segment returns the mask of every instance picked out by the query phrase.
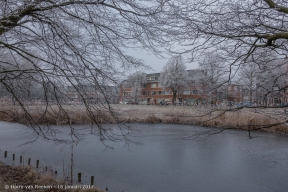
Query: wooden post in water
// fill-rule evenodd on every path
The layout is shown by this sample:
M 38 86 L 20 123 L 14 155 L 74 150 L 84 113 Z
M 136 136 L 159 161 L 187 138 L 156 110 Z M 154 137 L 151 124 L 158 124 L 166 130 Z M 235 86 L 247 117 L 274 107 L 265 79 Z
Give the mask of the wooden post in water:
M 94 185 L 94 176 L 91 176 L 91 185 Z
M 4 157 L 7 158 L 7 151 L 4 152 Z
M 13 162 L 15 159 L 15 154 L 13 154 Z
M 80 184 L 81 180 L 81 173 L 78 173 L 78 181 Z
M 22 164 L 22 156 L 20 156 L 20 164 Z
M 28 161 L 28 166 L 30 166 L 31 160 L 31 158 L 29 158 Z
M 37 160 L 36 163 L 36 168 L 39 168 L 39 160 Z

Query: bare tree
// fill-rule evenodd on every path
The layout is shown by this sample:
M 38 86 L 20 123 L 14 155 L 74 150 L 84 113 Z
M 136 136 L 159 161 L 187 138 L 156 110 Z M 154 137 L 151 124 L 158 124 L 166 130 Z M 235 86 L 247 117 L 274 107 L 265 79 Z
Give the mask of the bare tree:
M 3 86 L 2 93 L 1 97 L 5 96 L 11 98 L 12 96 L 5 87 L 5 83 L 12 85 L 11 88 L 15 94 L 19 99 L 29 101 L 33 100 L 38 99 L 43 96 L 43 92 L 41 92 L 40 85 L 39 86 L 40 79 L 38 75 L 32 71 L 31 72 L 31 67 L 30 63 L 26 62 L 23 62 L 23 60 L 15 61 L 13 61 L 13 58 L 9 57 L 9 54 L 4 55 L 0 56 L 0 60 L 2 61 L 2 65 L 0 67 L 0 71 L 4 72 L 5 71 L 8 73 L 1 73 L 0 75 L 0 79 L 4 80 L 4 84 L 1 84 L 2 88 Z
M 271 61 L 263 64 L 262 69 L 260 70 L 258 69 L 259 73 L 256 79 L 256 98 L 260 104 L 268 106 L 280 106 L 280 104 L 284 104 L 285 102 L 287 105 L 287 85 L 288 69 L 287 60 L 285 59 L 283 60 Z
M 261 62 L 268 59 L 269 63 L 273 62 L 279 63 L 278 61 L 284 65 L 283 61 L 287 56 L 288 52 L 287 48 L 288 30 L 286 26 L 288 10 L 288 5 L 286 1 L 276 0 L 253 0 L 238 1 L 234 0 L 230 1 L 212 0 L 205 1 L 199 0 L 186 2 L 188 1 L 184 1 L 171 2 L 172 12 L 176 16 L 178 23 L 173 28 L 178 35 L 178 39 L 185 50 L 174 50 L 175 52 L 192 55 L 192 59 L 201 60 L 206 57 L 206 53 L 217 52 L 224 58 L 227 64 L 227 82 L 232 80 L 239 68 L 251 61 L 261 69 Z
M 178 25 L 173 28 L 179 33 L 178 40 L 182 41 L 182 45 L 186 47 L 185 53 L 192 54 L 195 59 L 203 57 L 203 53 L 218 51 L 230 64 L 229 69 L 231 73 L 236 69 L 249 58 L 253 60 L 257 60 L 264 55 L 271 52 L 276 54 L 283 58 L 287 56 L 286 39 L 287 30 L 284 24 L 287 22 L 286 14 L 288 13 L 286 7 L 288 6 L 285 1 L 262 0 L 246 1 L 239 1 L 233 0 L 228 2 L 219 0 L 197 1 L 192 2 L 182 1 L 174 5 L 175 8 L 173 14 L 178 15 Z
M 64 87 L 70 86 L 74 88 L 86 109 L 87 116 L 91 119 L 93 123 L 98 125 L 99 134 L 101 139 L 113 139 L 116 135 L 100 125 L 94 112 L 106 111 L 110 113 L 117 122 L 118 119 L 111 106 L 104 105 L 86 99 L 87 95 L 91 95 L 91 89 L 87 90 L 80 88 L 87 85 L 93 85 L 93 92 L 103 95 L 109 104 L 104 86 L 116 85 L 118 77 L 131 68 L 146 67 L 140 60 L 125 54 L 126 49 L 140 47 L 155 53 L 159 53 L 157 47 L 168 42 L 169 34 L 160 28 L 167 22 L 166 16 L 161 16 L 166 4 L 166 0 L 129 1 L 97 0 L 93 1 L 89 0 L 76 1 L 72 0 L 9 0 L 0 2 L 0 55 L 1 77 L 0 82 L 1 86 L 11 96 L 19 110 L 23 112 L 26 125 L 30 126 L 35 134 L 46 139 L 56 139 L 54 130 L 49 127 L 38 126 L 38 122 L 48 115 L 58 119 L 60 113 L 66 118 L 71 119 L 70 115 L 65 108 L 65 103 L 71 99 Z M 38 119 L 33 117 L 25 104 L 24 98 L 18 94 L 27 95 L 31 87 L 35 83 L 39 86 L 42 93 L 43 110 Z M 3 110 L 0 112 L 12 117 L 17 117 L 13 110 Z M 77 135 L 75 129 L 71 129 L 71 134 L 74 139 Z M 25 68 L 20 67 L 22 62 L 27 64 Z M 56 105 L 57 110 L 53 109 Z M 125 131 L 121 133 L 125 135 Z
M 241 66 L 238 74 L 239 81 L 243 87 L 243 92 L 245 93 L 244 98 L 245 100 L 247 95 L 249 101 L 251 105 L 253 101 L 254 103 L 256 98 L 256 97 L 257 79 L 258 81 L 260 74 L 261 76 L 261 72 L 256 64 L 252 62 L 248 63 Z
M 165 89 L 165 88 L 169 88 L 172 92 L 173 96 L 173 98 L 172 102 L 174 106 L 176 99 L 177 92 L 178 94 L 182 87 L 188 86 L 187 85 L 188 81 L 188 73 L 187 75 L 186 67 L 183 61 L 181 56 L 176 56 L 178 57 L 173 57 L 169 59 L 169 60 L 163 68 L 161 72 L 160 78 L 159 78 L 161 86 Z
M 225 64 L 225 59 L 220 56 L 219 54 L 213 53 L 209 53 L 205 55 L 205 56 L 199 63 L 200 69 L 203 70 L 206 76 L 205 81 L 206 86 L 202 86 L 205 88 L 204 93 L 210 97 L 209 99 L 212 104 L 218 103 L 218 99 L 221 99 L 222 93 L 221 89 L 222 89 L 224 84 L 227 83 L 226 72 L 227 74 L 227 67 Z
M 254 63 L 259 69 L 263 69 L 260 61 L 268 60 L 270 61 L 265 63 L 278 63 L 280 65 L 266 66 L 275 70 L 285 66 L 287 62 L 280 62 L 286 59 L 288 54 L 287 46 L 288 32 L 287 23 L 288 5 L 287 1 L 279 0 L 249 0 L 239 1 L 233 0 L 229 1 L 215 0 L 201 0 L 191 1 L 182 0 L 171 2 L 171 15 L 174 14 L 176 19 L 169 22 L 178 24 L 173 26 L 174 34 L 178 35 L 176 38 L 182 46 L 181 49 L 177 48 L 172 49 L 173 53 L 185 54 L 191 57 L 195 61 L 201 61 L 206 55 L 206 53 L 217 52 L 225 59 L 228 73 L 226 77 L 226 82 L 233 81 L 237 71 L 249 62 Z M 277 92 L 276 89 L 283 90 L 287 89 L 288 84 L 281 86 L 273 86 L 286 72 L 275 73 L 273 77 L 267 77 L 263 74 L 266 84 L 262 83 L 261 96 L 264 98 Z M 260 111 L 263 112 L 273 112 L 273 115 L 268 114 L 267 117 L 275 116 L 269 125 L 260 122 L 254 127 L 261 128 L 265 128 L 288 123 L 286 119 L 287 115 L 282 109 Z M 269 106 L 263 107 L 251 106 L 250 108 L 256 108 L 255 113 L 261 108 L 271 108 L 276 106 Z M 242 106 L 238 108 L 230 110 L 242 110 Z M 275 92 L 270 89 L 275 87 Z M 269 85 L 268 87 L 263 85 Z
M 147 80 L 146 78 L 146 74 L 143 72 L 138 71 L 132 74 L 127 77 L 126 83 L 132 90 L 132 95 L 134 99 L 135 104 L 136 103 L 138 102 L 138 98 L 142 93 L 142 89 L 145 84 Z

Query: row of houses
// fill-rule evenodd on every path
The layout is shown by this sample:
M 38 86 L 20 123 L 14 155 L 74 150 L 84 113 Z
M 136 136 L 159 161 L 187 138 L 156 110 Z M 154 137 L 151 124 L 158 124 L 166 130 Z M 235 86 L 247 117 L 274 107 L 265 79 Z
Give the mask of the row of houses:
M 179 103 L 193 105 L 218 104 L 222 103 L 229 104 L 234 104 L 246 102 L 264 105 L 273 105 L 288 104 L 288 91 L 285 84 L 274 83 L 268 88 L 257 86 L 255 90 L 248 90 L 244 85 L 228 82 L 224 83 L 217 87 L 209 85 L 205 71 L 198 69 L 191 70 L 187 70 L 189 78 L 186 86 L 178 90 L 176 97 L 176 103 Z M 133 88 L 127 85 L 127 81 L 123 80 L 118 86 L 102 85 L 81 85 L 67 86 L 57 99 L 70 102 L 77 102 L 81 103 L 84 101 L 91 103 L 135 103 L 135 93 L 133 93 Z M 172 92 L 169 88 L 160 86 L 160 73 L 151 73 L 146 75 L 146 80 L 137 96 L 137 103 L 144 104 L 160 104 L 166 103 L 171 104 L 173 96 Z M 5 94 L 2 90 L 1 99 L 11 100 L 11 95 Z M 31 100 L 40 100 L 45 98 L 41 94 L 37 97 L 31 97 Z M 49 99 L 53 101 L 53 94 Z
M 228 82 L 224 83 L 219 86 L 210 86 L 205 71 L 198 69 L 191 70 L 187 70 L 189 78 L 187 85 L 178 91 L 175 102 L 178 103 L 193 105 L 218 104 L 227 104 L 232 105 L 234 104 L 245 103 L 261 105 L 271 105 L 273 106 L 288 103 L 288 92 L 286 88 L 277 84 L 275 84 L 265 90 L 256 87 L 254 90 L 246 90 L 244 85 Z M 146 74 L 146 83 L 142 86 L 140 94 L 137 95 L 137 101 L 142 104 L 159 104 L 165 102 L 171 105 L 173 96 L 171 91 L 169 88 L 161 87 L 160 80 L 160 73 L 152 73 L 150 74 Z M 119 87 L 119 103 L 135 103 L 135 96 L 132 87 L 127 86 L 126 81 L 123 81 Z
M 214 87 L 208 86 L 207 77 L 205 71 L 198 69 L 194 69 L 192 70 L 187 70 L 188 74 L 190 78 L 186 86 L 179 90 L 176 97 L 176 103 L 180 103 L 184 104 L 193 105 L 218 104 L 222 103 L 229 104 L 245 103 L 265 105 L 273 105 L 288 104 L 288 93 L 287 89 L 282 87 L 278 84 L 275 84 L 267 90 L 260 89 L 250 90 L 245 89 L 243 85 L 229 82 L 225 83 L 218 87 Z M 135 103 L 135 95 L 132 88 L 128 86 L 125 80 L 117 86 L 108 86 L 80 85 L 75 87 L 69 86 L 66 89 L 67 98 L 73 102 L 83 102 L 83 99 L 89 102 L 100 103 Z M 173 99 L 172 91 L 168 88 L 162 87 L 160 83 L 160 73 L 151 73 L 146 75 L 146 82 L 142 85 L 140 93 L 137 96 L 137 103 L 142 104 L 159 104 L 164 102 L 168 104 L 172 104 L 172 97 Z
M 205 71 L 197 69 L 192 70 L 187 70 L 189 79 L 186 86 L 178 90 L 176 98 L 176 103 L 181 103 L 193 105 L 206 104 L 217 104 L 223 102 L 229 102 L 238 103 L 243 101 L 243 94 L 241 86 L 236 84 L 231 84 L 217 88 L 208 87 L 207 78 Z M 142 90 L 138 95 L 137 102 L 145 104 L 159 104 L 164 101 L 166 103 L 171 104 L 173 96 L 172 95 L 172 91 L 168 88 L 162 87 L 160 83 L 160 73 L 152 73 L 150 74 L 146 74 L 146 83 L 142 86 Z M 133 93 L 132 87 L 127 86 L 126 82 L 124 81 L 120 84 L 119 101 L 124 103 L 128 102 L 135 103 L 135 93 Z

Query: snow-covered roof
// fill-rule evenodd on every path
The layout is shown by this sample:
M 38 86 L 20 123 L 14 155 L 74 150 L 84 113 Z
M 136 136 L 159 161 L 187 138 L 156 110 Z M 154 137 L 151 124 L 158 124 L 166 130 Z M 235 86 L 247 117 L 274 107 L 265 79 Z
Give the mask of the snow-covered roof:
M 160 73 L 153 73 L 149 74 L 146 74 L 146 78 L 147 82 L 159 82 Z

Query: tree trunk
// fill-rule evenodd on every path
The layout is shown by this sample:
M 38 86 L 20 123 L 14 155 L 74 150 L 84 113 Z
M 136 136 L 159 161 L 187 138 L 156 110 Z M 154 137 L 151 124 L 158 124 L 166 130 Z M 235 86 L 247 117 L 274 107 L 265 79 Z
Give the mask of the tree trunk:
M 176 105 L 176 101 L 175 103 L 176 99 L 176 96 L 177 92 L 176 91 L 174 92 L 173 90 L 173 97 L 172 104 L 175 105 Z
M 251 105 L 252 103 L 252 95 L 253 93 L 251 89 L 250 91 L 250 93 L 249 98 L 250 96 L 249 101 Z
M 253 91 L 253 87 L 252 80 L 250 80 L 250 85 L 249 96 L 249 100 L 251 106 L 252 103 Z

